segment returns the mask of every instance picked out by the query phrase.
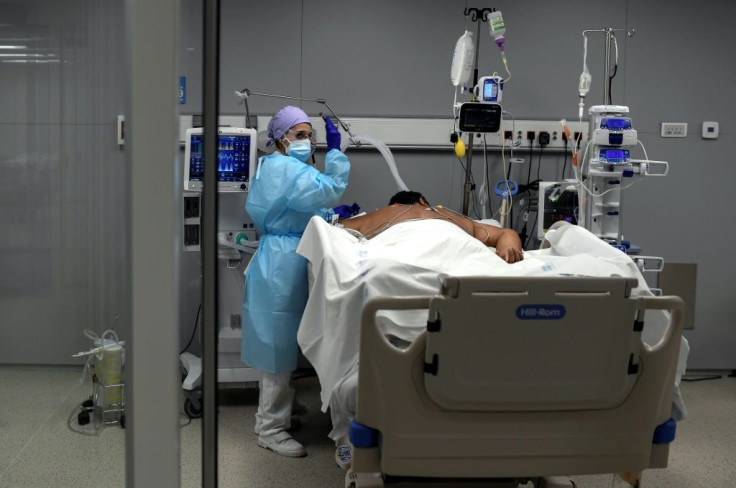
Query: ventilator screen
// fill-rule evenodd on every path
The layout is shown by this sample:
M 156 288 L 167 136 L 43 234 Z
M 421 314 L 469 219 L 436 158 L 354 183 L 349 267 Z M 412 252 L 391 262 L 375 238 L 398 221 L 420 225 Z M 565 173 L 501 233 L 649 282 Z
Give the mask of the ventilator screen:
M 250 157 L 251 153 L 250 147 L 252 143 L 250 135 L 218 135 L 217 172 L 219 182 L 247 182 L 249 178 Z M 203 147 L 204 135 L 196 134 L 191 136 L 189 164 L 189 181 L 202 181 L 204 170 Z

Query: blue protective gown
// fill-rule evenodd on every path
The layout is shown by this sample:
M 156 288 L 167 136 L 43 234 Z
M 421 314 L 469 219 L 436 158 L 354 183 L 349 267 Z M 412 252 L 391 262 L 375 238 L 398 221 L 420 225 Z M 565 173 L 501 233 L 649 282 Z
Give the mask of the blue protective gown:
M 259 247 L 247 270 L 244 303 L 242 353 L 242 361 L 256 369 L 276 374 L 296 370 L 298 358 L 297 332 L 308 296 L 307 260 L 295 253 L 296 249 L 308 222 L 318 209 L 336 206 L 347 187 L 350 165 L 348 158 L 336 148 L 326 154 L 324 173 L 292 157 L 276 153 L 261 158 L 256 175 L 251 183 L 245 209 L 261 233 Z

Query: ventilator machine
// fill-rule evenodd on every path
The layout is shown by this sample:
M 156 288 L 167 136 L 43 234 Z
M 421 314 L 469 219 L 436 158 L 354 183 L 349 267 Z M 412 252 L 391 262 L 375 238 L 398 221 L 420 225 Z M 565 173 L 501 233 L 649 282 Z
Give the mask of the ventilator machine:
M 218 132 L 217 169 L 218 183 L 218 330 L 218 383 L 246 383 L 259 381 L 259 373 L 246 365 L 240 360 L 241 342 L 241 316 L 244 287 L 244 269 L 258 245 L 255 226 L 244 211 L 251 174 L 255 171 L 257 150 L 257 130 L 248 128 L 219 127 Z M 186 263 L 200 251 L 201 224 L 200 217 L 202 184 L 205 162 L 203 158 L 204 135 L 202 128 L 187 129 L 185 140 L 183 172 L 183 258 Z M 185 349 L 180 356 L 185 398 L 184 409 L 189 418 L 198 418 L 202 414 L 201 391 L 201 358 Z M 192 330 L 192 342 L 199 328 L 199 312 L 192 325 L 184 319 L 188 330 Z M 199 279 L 185 280 L 185 282 L 199 283 Z M 188 290 L 199 297 L 199 290 Z

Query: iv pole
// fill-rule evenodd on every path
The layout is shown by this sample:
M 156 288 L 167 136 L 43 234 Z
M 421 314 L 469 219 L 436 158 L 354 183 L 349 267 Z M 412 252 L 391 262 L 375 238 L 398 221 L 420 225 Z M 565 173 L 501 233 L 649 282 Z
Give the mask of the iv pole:
M 601 33 L 605 34 L 605 46 L 604 69 L 604 87 L 603 104 L 608 105 L 611 98 L 611 75 L 610 71 L 611 61 L 611 44 L 614 39 L 614 32 L 621 31 L 625 31 L 628 37 L 632 37 L 635 33 L 635 29 L 619 29 L 604 27 L 606 28 L 595 30 L 584 30 L 582 33 L 583 37 L 587 37 L 587 33 Z
M 474 59 L 473 82 L 473 87 L 477 84 L 478 78 L 478 64 L 480 41 L 480 33 L 481 23 L 488 21 L 488 14 L 496 10 L 494 8 L 466 8 L 464 12 L 465 17 L 470 16 L 472 22 L 477 22 Z M 471 176 L 472 174 L 472 155 L 474 139 L 474 132 L 468 133 L 468 140 L 466 174 L 465 183 L 463 189 L 463 202 L 462 213 L 467 216 L 469 211 L 469 198 L 473 188 Z M 474 90 L 470 90 L 473 92 L 471 100 L 476 101 Z
M 611 43 L 614 42 L 614 33 L 618 31 L 625 31 L 628 37 L 632 37 L 635 33 L 635 29 L 618 29 L 607 27 L 602 29 L 594 30 L 585 30 L 581 33 L 585 39 L 588 33 L 603 33 L 605 36 L 604 74 L 603 105 L 612 105 L 611 100 L 611 81 L 612 77 L 611 72 Z M 622 237 L 622 223 L 620 218 L 618 228 L 616 243 L 621 245 Z M 619 209 L 623 204 L 623 192 L 619 191 Z M 583 179 L 586 180 L 587 175 L 583 174 Z

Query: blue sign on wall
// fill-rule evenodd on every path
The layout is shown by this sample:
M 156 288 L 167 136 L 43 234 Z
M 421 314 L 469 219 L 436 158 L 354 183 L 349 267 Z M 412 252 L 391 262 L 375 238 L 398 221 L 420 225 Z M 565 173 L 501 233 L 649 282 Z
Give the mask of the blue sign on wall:
M 186 77 L 184 76 L 180 76 L 179 98 L 179 103 L 182 104 L 186 104 Z

